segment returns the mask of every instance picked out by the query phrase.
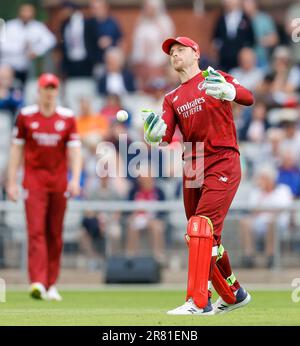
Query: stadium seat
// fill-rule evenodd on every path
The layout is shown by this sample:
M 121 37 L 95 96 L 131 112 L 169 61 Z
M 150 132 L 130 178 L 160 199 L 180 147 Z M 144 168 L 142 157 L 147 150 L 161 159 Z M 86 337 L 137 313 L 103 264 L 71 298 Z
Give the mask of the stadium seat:
M 67 80 L 64 85 L 64 93 L 63 104 L 68 107 L 70 107 L 77 115 L 79 110 L 79 102 L 80 98 L 84 97 L 88 97 L 92 100 L 97 98 L 96 87 L 94 80 L 90 78 L 73 78 Z

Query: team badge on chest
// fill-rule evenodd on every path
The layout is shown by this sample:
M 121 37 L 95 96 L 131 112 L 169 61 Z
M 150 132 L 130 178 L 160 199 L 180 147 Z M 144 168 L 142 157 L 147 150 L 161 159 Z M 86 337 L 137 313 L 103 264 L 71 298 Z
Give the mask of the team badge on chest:
M 56 121 L 54 126 L 56 131 L 63 131 L 65 128 L 65 122 L 63 120 L 60 120 Z
M 39 125 L 40 124 L 36 121 L 35 121 L 30 124 L 30 128 L 34 130 L 38 129 Z

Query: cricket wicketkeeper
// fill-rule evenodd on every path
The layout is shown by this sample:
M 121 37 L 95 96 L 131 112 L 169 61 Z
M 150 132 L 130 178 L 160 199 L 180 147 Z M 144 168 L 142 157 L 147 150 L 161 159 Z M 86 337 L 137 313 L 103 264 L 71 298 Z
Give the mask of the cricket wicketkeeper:
M 57 99 L 59 91 L 59 80 L 54 74 L 42 74 L 38 81 L 39 96 L 37 104 L 23 108 L 17 117 L 13 137 L 8 170 L 7 192 L 10 199 L 16 201 L 19 196 L 17 181 L 17 172 L 20 165 L 24 162 L 24 181 L 23 181 L 28 240 L 28 265 L 30 284 L 30 293 L 33 298 L 54 300 L 58 301 L 62 299 L 55 285 L 59 274 L 61 253 L 63 244 L 62 233 L 67 197 L 66 193 L 72 196 L 77 196 L 80 192 L 79 182 L 81 169 L 81 143 L 77 134 L 75 118 L 71 110 L 57 105 Z M 68 160 L 70 164 L 72 178 L 67 185 L 67 174 Z
M 164 142 L 171 143 L 176 124 L 182 132 L 184 143 L 192 143 L 184 153 L 185 166 L 192 168 L 197 167 L 197 160 L 202 159 L 204 163 L 202 181 L 199 185 L 191 185 L 191 178 L 188 170 L 184 169 L 183 185 L 184 206 L 188 222 L 186 236 L 189 249 L 188 279 L 186 301 L 182 306 L 167 312 L 174 315 L 187 315 L 191 314 L 210 315 L 216 313 L 224 313 L 245 305 L 251 300 L 250 294 L 242 288 L 232 272 L 227 251 L 222 247 L 221 238 L 224 220 L 239 185 L 241 176 L 240 160 L 235 128 L 232 111 L 231 102 L 235 102 L 242 105 L 249 106 L 254 102 L 251 92 L 245 88 L 233 77 L 227 73 L 209 68 L 205 71 L 201 71 L 199 67 L 200 50 L 198 44 L 189 38 L 185 37 L 169 38 L 162 45 L 163 51 L 170 56 L 171 65 L 178 74 L 181 82 L 180 86 L 166 95 L 164 99 L 162 116 L 157 115 L 150 111 L 145 117 L 144 129 L 145 140 L 151 144 L 158 144 Z M 211 300 L 211 283 L 220 297 L 212 307 Z M 199 151 L 197 145 L 200 141 L 204 143 L 204 150 Z

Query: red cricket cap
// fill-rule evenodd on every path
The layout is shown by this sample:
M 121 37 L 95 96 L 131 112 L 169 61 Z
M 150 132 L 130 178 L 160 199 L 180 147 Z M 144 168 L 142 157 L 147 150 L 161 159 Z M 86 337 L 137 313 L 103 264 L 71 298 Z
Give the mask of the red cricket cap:
M 162 45 L 162 49 L 166 54 L 170 55 L 170 50 L 172 45 L 176 43 L 180 44 L 187 47 L 191 47 L 194 51 L 200 54 L 200 50 L 199 46 L 196 42 L 191 39 L 187 37 L 178 37 L 174 38 L 169 38 L 164 41 Z
M 39 77 L 38 82 L 39 87 L 43 88 L 47 87 L 52 86 L 56 88 L 58 88 L 60 84 L 58 77 L 53 74 L 49 73 L 44 73 Z

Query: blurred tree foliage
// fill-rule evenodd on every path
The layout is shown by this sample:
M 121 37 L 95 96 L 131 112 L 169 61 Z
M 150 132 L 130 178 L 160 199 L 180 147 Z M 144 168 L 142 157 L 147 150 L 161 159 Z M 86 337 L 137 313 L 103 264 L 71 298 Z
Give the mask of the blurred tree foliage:
M 41 5 L 41 1 L 39 0 L 0 0 L 0 18 L 4 18 L 2 19 L 7 20 L 17 17 L 18 9 L 22 4 L 29 3 L 34 5 L 37 11 L 37 19 L 41 20 L 45 20 L 46 18 L 46 13 Z

